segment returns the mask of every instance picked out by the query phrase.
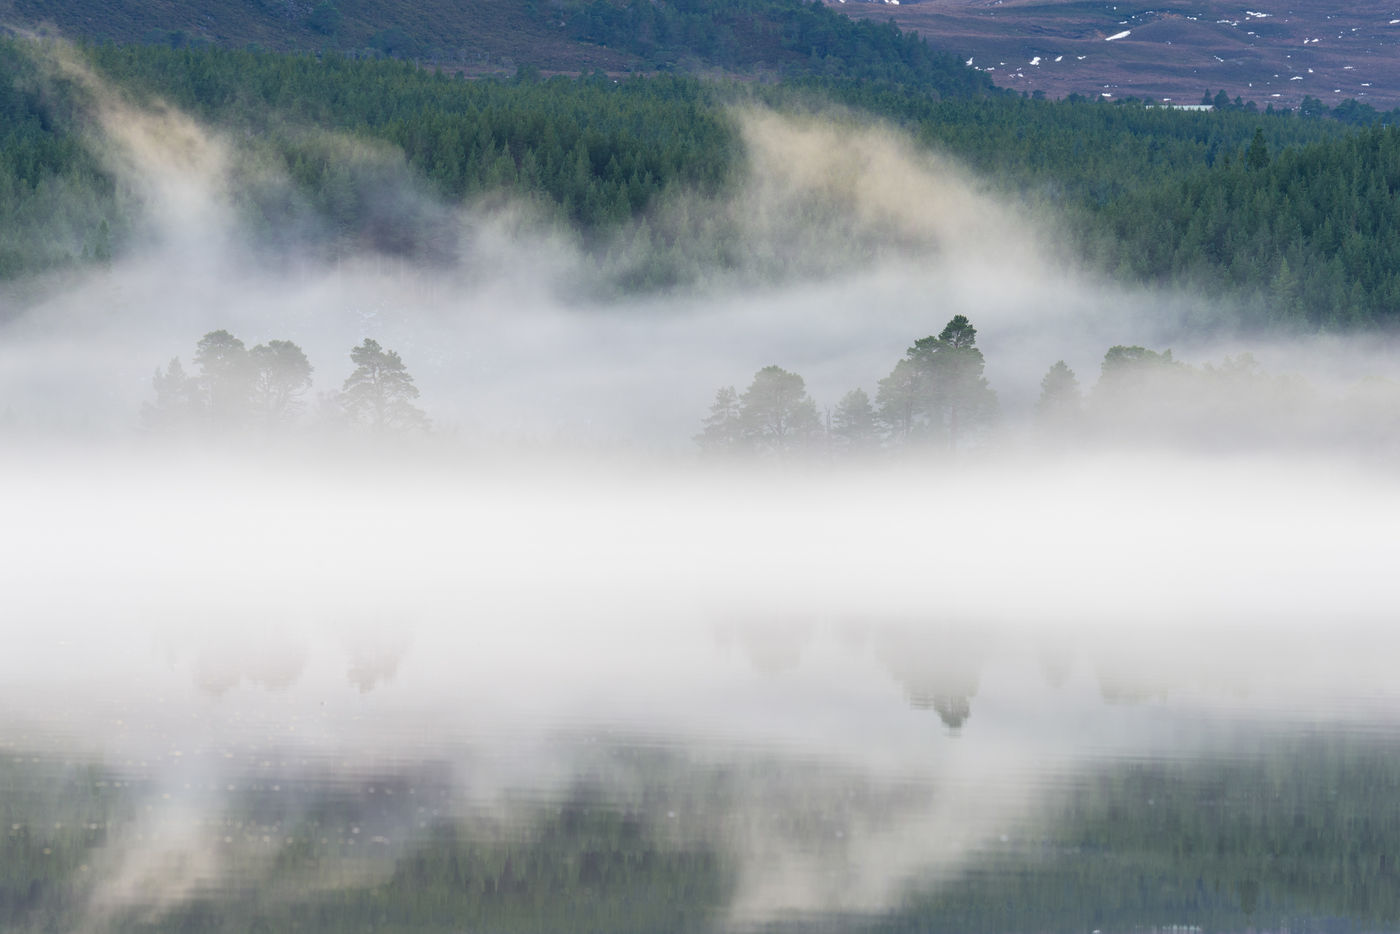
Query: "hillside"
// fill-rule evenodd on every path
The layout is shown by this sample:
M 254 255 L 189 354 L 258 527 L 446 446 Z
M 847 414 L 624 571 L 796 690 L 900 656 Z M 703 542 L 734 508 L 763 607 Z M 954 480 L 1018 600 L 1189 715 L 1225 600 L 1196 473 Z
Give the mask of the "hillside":
M 937 98 L 921 85 L 813 76 L 776 83 L 705 82 L 680 76 L 554 78 L 466 81 L 404 62 L 205 48 L 102 44 L 82 50 L 98 73 L 141 98 L 151 94 L 258 144 L 247 158 L 279 167 L 289 184 L 240 188 L 235 206 L 272 261 L 288 252 L 330 258 L 371 250 L 433 263 L 453 254 L 455 231 L 417 198 L 384 199 L 385 186 L 418 186 L 446 204 L 522 202 L 570 231 L 597 259 L 601 289 L 632 292 L 672 288 L 714 275 L 780 279 L 823 273 L 784 253 L 763 261 L 721 211 L 666 210 L 685 191 L 717 206 L 731 196 L 746 155 L 727 112 L 737 97 L 790 113 L 838 104 L 897 126 L 924 146 L 953 155 L 1011 197 L 1050 209 L 1068 221 L 1067 247 L 1086 263 L 1127 281 L 1179 284 L 1244 298 L 1249 323 L 1327 329 L 1396 320 L 1400 310 L 1400 225 L 1386 193 L 1400 186 L 1400 129 L 1356 133 L 1340 121 L 1226 108 L 1212 113 L 1185 113 L 1124 103 L 1036 101 L 1012 94 Z M 82 131 L 85 108 L 70 86 L 45 80 L 19 41 L 0 43 L 0 194 L 0 281 L 118 257 L 139 239 L 140 198 L 94 154 Z M 308 125 L 387 145 L 413 177 L 397 176 L 393 159 L 354 157 L 296 129 Z M 817 229 L 844 208 L 817 198 L 806 221 Z M 879 242 L 847 242 L 851 263 L 880 249 Z
M 0 22 L 27 28 L 49 26 L 70 37 L 175 45 L 199 44 L 411 58 L 473 75 L 512 74 L 521 66 L 551 73 L 678 71 L 760 77 L 801 74 L 913 80 L 957 93 L 982 92 L 992 86 L 1060 99 L 1073 94 L 1114 99 L 1136 96 L 1194 105 L 1207 91 L 1266 107 L 1332 106 L 1349 98 L 1383 111 L 1400 105 L 1400 2 L 1375 0 L 1345 6 L 1332 0 L 1298 7 L 1274 0 L 1239 6 L 1220 0 L 1114 3 L 1085 0 L 825 0 L 828 10 L 796 0 L 672 0 L 662 3 L 617 0 L 423 0 L 417 3 L 340 0 L 0 0 Z M 897 43 L 880 38 L 892 23 L 904 32 Z M 969 61 L 969 76 L 952 69 Z
M 47 23 L 68 37 L 168 44 L 206 43 L 238 48 L 252 45 L 278 51 L 329 49 L 423 59 L 476 72 L 512 72 L 521 64 L 571 71 L 627 70 L 644 65 L 634 56 L 574 41 L 534 6 L 510 0 L 426 0 L 414 3 L 337 0 L 333 3 L 297 0 L 109 0 L 0 0 L 0 21 L 31 27 Z
M 1384 111 L 1400 105 L 1400 4 L 1392 0 L 1366 0 L 1348 5 L 1332 0 L 1302 4 L 1263 0 L 1246 5 L 1214 0 L 1167 0 L 1161 3 L 1089 2 L 1081 0 L 909 0 L 897 3 L 832 0 L 833 5 L 855 18 L 897 22 L 902 28 L 935 37 L 940 46 L 965 50 L 972 63 L 1003 87 L 1058 98 L 1074 93 L 1115 98 L 1144 96 L 1181 103 L 1199 103 L 1206 90 L 1266 105 L 1296 108 L 1309 96 L 1330 107 L 1350 97 Z
M 425 0 L 417 3 L 356 0 L 216 0 L 186 3 L 175 0 L 0 0 L 0 21 L 25 29 L 52 29 L 69 38 L 180 46 L 206 45 L 286 51 L 333 51 L 357 58 L 389 57 L 414 60 L 470 75 L 510 75 L 522 68 L 548 73 L 681 72 L 771 78 L 805 74 L 891 80 L 919 85 L 940 95 L 985 94 L 993 89 L 990 78 L 964 65 L 960 56 L 938 50 L 890 24 L 853 21 L 817 3 L 800 0 L 669 0 L 665 3 L 609 0 Z

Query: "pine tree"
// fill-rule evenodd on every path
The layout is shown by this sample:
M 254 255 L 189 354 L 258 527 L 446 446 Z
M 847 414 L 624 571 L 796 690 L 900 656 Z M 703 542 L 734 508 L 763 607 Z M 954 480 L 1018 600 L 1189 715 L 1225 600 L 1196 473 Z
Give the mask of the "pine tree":
M 420 393 L 397 352 L 383 350 L 377 341 L 367 338 L 350 351 L 350 357 L 356 368 L 344 382 L 340 396 L 341 405 L 352 420 L 373 430 L 393 432 L 427 428 L 429 424 L 426 414 L 411 403 Z
M 702 421 L 703 429 L 694 439 L 701 449 L 703 455 L 710 457 L 733 455 L 741 450 L 744 444 L 739 396 L 733 386 L 718 388 L 708 416 Z
M 1082 410 L 1082 395 L 1076 375 L 1062 359 L 1051 366 L 1041 381 L 1041 394 L 1037 404 L 1036 415 L 1042 427 L 1052 430 L 1062 429 L 1079 417 Z
M 275 340 L 254 347 L 249 354 L 253 372 L 251 394 L 252 407 L 269 426 L 289 421 L 302 411 L 305 392 L 310 388 L 312 367 L 300 347 L 291 341 Z
M 251 395 L 252 371 L 247 351 L 242 341 L 225 330 L 220 329 L 206 334 L 197 342 L 194 360 L 200 371 L 197 382 L 206 415 L 215 427 L 226 429 L 242 425 L 247 420 Z
M 745 439 L 757 450 L 771 453 L 781 458 L 810 443 L 820 433 L 820 424 L 814 402 L 805 390 L 805 383 L 801 376 L 774 365 L 759 370 L 749 388 L 740 396 L 740 421 Z
M 831 433 L 845 451 L 852 453 L 868 451 L 876 446 L 878 439 L 876 414 L 868 395 L 863 389 L 857 388 L 843 396 L 832 415 Z

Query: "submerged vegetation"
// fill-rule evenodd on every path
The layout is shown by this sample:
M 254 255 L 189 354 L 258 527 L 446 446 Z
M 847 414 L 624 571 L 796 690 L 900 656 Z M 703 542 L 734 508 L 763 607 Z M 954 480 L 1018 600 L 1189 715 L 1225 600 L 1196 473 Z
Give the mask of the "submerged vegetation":
M 595 745 L 592 767 L 628 775 L 631 791 L 610 795 L 581 778 L 544 805 L 511 801 L 507 823 L 464 814 L 460 794 L 436 765 L 327 784 L 288 770 L 229 776 L 238 789 L 216 809 L 189 815 L 177 838 L 201 853 L 211 847 L 219 873 L 171 904 L 157 879 L 114 900 L 111 859 L 152 831 L 142 816 L 193 795 L 188 789 L 171 794 L 152 773 L 7 755 L 0 764 L 5 829 L 0 834 L 0 919 L 12 930 L 72 929 L 100 917 L 101 929 L 126 932 L 331 930 L 342 931 L 691 931 L 723 929 L 744 862 L 720 828 L 759 803 L 756 820 L 765 833 L 804 853 L 830 849 L 835 831 L 859 829 L 861 818 L 898 805 L 900 792 L 859 776 L 827 776 L 842 802 L 835 812 L 777 795 L 813 768 L 774 758 L 701 766 L 667 749 L 613 743 Z M 1269 739 L 1238 759 L 1205 754 L 1200 761 L 1122 760 L 1088 765 L 1047 800 L 1041 818 L 975 853 L 954 884 L 914 885 L 886 912 L 822 917 L 823 931 L 1073 931 L 1187 924 L 1230 931 L 1345 916 L 1357 931 L 1400 921 L 1400 881 L 1389 846 L 1400 832 L 1400 811 L 1390 791 L 1400 779 L 1400 750 L 1347 735 L 1306 734 Z

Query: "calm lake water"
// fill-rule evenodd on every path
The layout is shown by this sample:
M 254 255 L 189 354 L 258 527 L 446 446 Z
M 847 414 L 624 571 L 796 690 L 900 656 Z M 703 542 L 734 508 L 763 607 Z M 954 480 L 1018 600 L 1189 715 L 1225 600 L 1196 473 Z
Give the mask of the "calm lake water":
M 28 470 L 5 477 L 39 497 L 6 500 L 27 536 L 6 544 L 10 607 L 0 668 L 0 929 L 22 931 L 377 932 L 396 931 L 1375 931 L 1400 929 L 1400 719 L 1384 536 L 1393 501 L 1376 494 L 1295 504 L 1296 535 L 1266 520 L 1278 494 L 1247 471 L 1204 514 L 1181 511 L 1202 489 L 1194 480 L 1159 483 L 1130 518 L 1057 475 L 1009 488 L 1004 475 L 889 496 L 787 480 L 755 489 L 646 477 L 553 479 L 386 473 L 365 477 L 167 471 L 143 478 Z

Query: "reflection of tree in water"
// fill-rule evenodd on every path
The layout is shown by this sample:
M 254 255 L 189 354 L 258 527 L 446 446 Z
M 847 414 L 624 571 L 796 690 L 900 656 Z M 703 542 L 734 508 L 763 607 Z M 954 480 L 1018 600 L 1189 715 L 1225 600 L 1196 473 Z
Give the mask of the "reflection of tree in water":
M 393 679 L 409 643 L 409 626 L 402 620 L 386 614 L 371 614 L 351 627 L 343 642 L 348 658 L 347 680 L 362 693 L 368 693 L 380 685 Z
M 977 693 L 980 670 L 987 654 L 986 636 L 966 626 L 929 623 L 892 625 L 875 630 L 874 637 L 876 655 L 884 666 L 903 687 L 911 705 L 916 709 L 934 711 L 950 730 L 958 731 L 971 716 L 971 700 Z
M 294 636 L 278 631 L 272 623 L 246 625 L 238 637 L 228 635 L 211 638 L 199 645 L 195 651 L 193 673 L 195 683 L 201 692 L 212 697 L 220 697 L 244 682 L 272 691 L 286 690 L 301 677 L 308 658 L 308 647 Z
M 797 668 L 804 650 L 814 637 L 815 627 L 811 620 L 769 617 L 760 620 L 750 619 L 726 622 L 716 627 L 716 637 L 721 645 L 737 645 L 757 671 L 767 674 L 776 674 Z
M 935 711 L 946 726 L 953 731 L 959 729 L 969 717 L 971 712 L 970 700 L 976 689 L 966 694 L 927 694 L 906 684 L 910 705 L 916 709 Z

